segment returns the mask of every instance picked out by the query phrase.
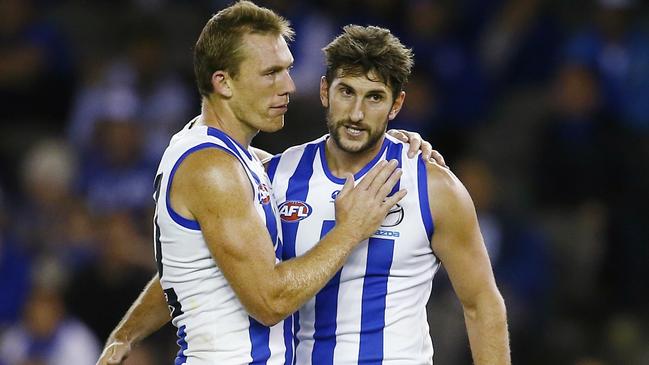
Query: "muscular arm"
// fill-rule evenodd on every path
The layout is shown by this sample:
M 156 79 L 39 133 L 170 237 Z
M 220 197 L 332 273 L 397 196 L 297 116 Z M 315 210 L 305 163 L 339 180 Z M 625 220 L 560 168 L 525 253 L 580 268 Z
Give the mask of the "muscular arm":
M 427 163 L 429 197 L 435 197 L 430 199 L 431 211 L 435 220 L 435 232 L 432 243 L 433 250 L 443 263 L 455 291 L 462 305 L 474 363 L 478 365 L 507 365 L 511 364 L 505 304 L 496 285 L 490 262 L 483 241 L 472 200 L 463 185 L 450 171 L 432 163 Z
M 128 354 L 132 345 L 145 338 L 160 328 L 170 320 L 170 315 L 157 274 L 150 281 L 113 331 L 107 341 L 97 365 L 114 364 L 120 364 Z
M 265 325 L 273 325 L 295 311 L 322 288 L 341 267 L 351 251 L 359 242 L 368 237 L 376 230 L 390 208 L 406 194 L 404 190 L 382 202 L 400 176 L 400 172 L 392 173 L 396 166 L 394 162 L 370 171 L 355 189 L 350 178 L 336 200 L 336 211 L 337 225 L 314 248 L 301 257 L 277 264 L 272 243 L 268 232 L 254 205 L 251 185 L 239 161 L 225 152 L 215 149 L 207 149 L 193 153 L 182 163 L 175 176 L 171 193 L 172 205 L 181 215 L 198 221 L 205 239 L 214 259 L 245 308 L 252 316 Z

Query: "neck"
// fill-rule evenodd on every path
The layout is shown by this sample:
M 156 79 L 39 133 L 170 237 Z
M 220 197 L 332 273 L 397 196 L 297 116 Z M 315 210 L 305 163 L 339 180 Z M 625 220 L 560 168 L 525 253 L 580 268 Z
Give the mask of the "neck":
M 252 129 L 247 125 L 238 120 L 232 111 L 227 105 L 212 98 L 203 97 L 202 101 L 201 114 L 199 118 L 199 123 L 211 127 L 221 130 L 241 145 L 246 148 L 250 146 L 252 140 L 260 130 Z
M 342 178 L 347 173 L 355 174 L 368 164 L 380 152 L 385 136 L 381 137 L 375 145 L 364 151 L 360 152 L 349 152 L 342 150 L 331 137 L 327 139 L 325 146 L 325 155 L 329 169 L 334 176 Z

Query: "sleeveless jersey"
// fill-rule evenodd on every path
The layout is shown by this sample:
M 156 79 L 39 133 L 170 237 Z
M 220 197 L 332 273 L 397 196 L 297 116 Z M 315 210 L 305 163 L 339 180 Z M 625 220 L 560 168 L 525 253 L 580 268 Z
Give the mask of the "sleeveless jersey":
M 371 162 L 355 175 L 355 181 L 361 180 L 368 170 L 382 159 L 397 159 L 403 174 L 393 193 L 404 187 L 408 192 L 407 196 L 394 207 L 374 235 L 354 249 L 343 267 L 322 290 L 294 315 L 295 364 L 432 364 L 433 349 L 427 322 L 426 304 L 431 292 L 432 280 L 440 262 L 432 252 L 430 241 L 433 231 L 433 222 L 429 207 L 425 164 L 421 158 L 408 159 L 406 144 L 386 135 L 381 150 Z M 273 191 L 279 205 L 284 243 L 284 259 L 302 255 L 315 245 L 335 224 L 334 200 L 345 181 L 332 175 L 327 165 L 325 153 L 326 135 L 317 140 L 291 148 L 270 160 L 268 169 Z
M 223 132 L 215 128 L 194 125 L 196 118 L 173 137 L 161 160 L 155 181 L 156 191 L 154 196 L 156 203 L 154 222 L 156 262 L 162 287 L 172 314 L 172 322 L 178 329 L 178 344 L 180 348 L 174 365 L 250 364 L 279 364 L 290 363 L 292 356 L 291 318 L 268 329 L 249 316 L 213 259 L 207 246 L 197 221 L 186 219 L 172 209 L 169 199 L 170 189 L 175 173 L 183 160 L 192 153 L 207 148 L 218 148 L 236 157 L 244 168 L 253 188 L 255 208 L 266 225 L 275 246 L 276 257 L 279 262 L 282 248 L 281 235 L 275 200 L 270 193 L 270 183 L 261 163 L 251 151 L 245 149 Z M 288 332 L 284 333 L 285 325 Z

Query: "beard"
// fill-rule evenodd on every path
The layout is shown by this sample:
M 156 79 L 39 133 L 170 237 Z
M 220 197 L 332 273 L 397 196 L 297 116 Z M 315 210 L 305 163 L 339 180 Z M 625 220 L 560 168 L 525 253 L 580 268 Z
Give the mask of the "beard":
M 330 136 L 333 140 L 338 148 L 348 153 L 362 153 L 375 147 L 386 131 L 388 119 L 386 118 L 382 128 L 373 129 L 361 123 L 353 122 L 348 118 L 338 120 L 334 120 L 328 110 L 327 113 L 327 126 Z M 353 141 L 346 140 L 342 134 L 345 133 L 343 129 L 347 126 L 357 126 L 362 129 L 362 134 L 368 136 L 363 139 L 365 140 Z

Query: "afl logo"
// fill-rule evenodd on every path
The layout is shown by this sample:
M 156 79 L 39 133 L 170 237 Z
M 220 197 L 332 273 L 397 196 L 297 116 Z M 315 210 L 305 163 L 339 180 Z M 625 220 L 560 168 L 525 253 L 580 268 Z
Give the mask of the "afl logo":
M 302 220 L 308 217 L 311 213 L 312 209 L 307 203 L 300 201 L 286 201 L 279 206 L 279 214 L 282 221 L 287 222 L 297 222 Z
M 396 226 L 401 223 L 404 217 L 404 211 L 403 207 L 397 204 L 391 208 L 381 226 L 382 227 L 392 227 Z
M 270 201 L 270 191 L 266 184 L 262 184 L 264 183 L 258 185 L 258 191 L 259 189 L 258 198 L 260 203 L 264 205 L 268 204 Z

